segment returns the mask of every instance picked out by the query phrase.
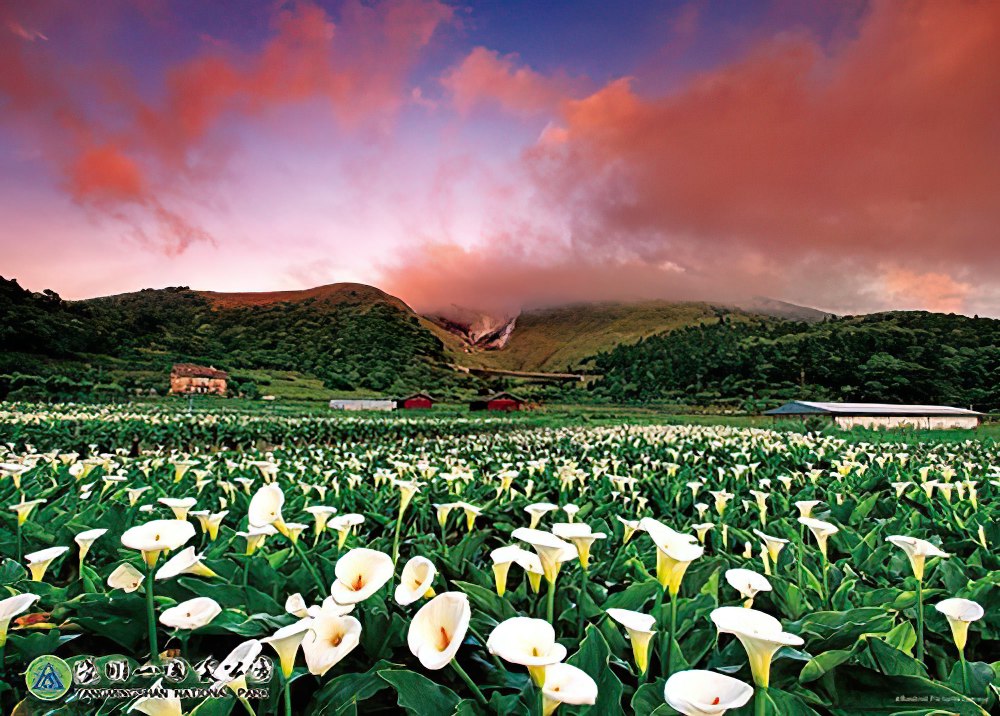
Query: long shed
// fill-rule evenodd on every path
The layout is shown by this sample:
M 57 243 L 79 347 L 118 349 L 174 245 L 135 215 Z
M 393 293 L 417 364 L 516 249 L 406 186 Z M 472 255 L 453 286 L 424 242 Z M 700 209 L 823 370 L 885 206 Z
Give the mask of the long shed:
M 475 411 L 503 411 L 508 412 L 521 410 L 525 404 L 524 400 L 508 392 L 501 392 L 493 395 L 475 400 L 470 403 L 470 410 Z
M 976 429 L 981 422 L 982 414 L 973 410 L 939 405 L 905 405 L 878 403 L 849 403 L 802 401 L 791 401 L 780 407 L 763 413 L 777 420 L 798 418 L 803 420 L 816 417 L 828 419 L 842 429 L 850 429 L 855 427 L 874 428 L 896 428 L 903 427 L 923 429 Z

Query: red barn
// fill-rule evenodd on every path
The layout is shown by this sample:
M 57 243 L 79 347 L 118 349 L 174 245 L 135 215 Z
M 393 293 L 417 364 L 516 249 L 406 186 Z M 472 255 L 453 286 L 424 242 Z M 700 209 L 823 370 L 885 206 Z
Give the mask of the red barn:
M 436 401 L 432 397 L 425 393 L 416 393 L 397 400 L 397 408 L 402 409 L 431 409 Z
M 488 397 L 477 400 L 470 403 L 470 410 L 477 411 L 485 410 L 490 411 L 517 411 L 522 409 L 526 402 L 511 393 L 501 392 Z

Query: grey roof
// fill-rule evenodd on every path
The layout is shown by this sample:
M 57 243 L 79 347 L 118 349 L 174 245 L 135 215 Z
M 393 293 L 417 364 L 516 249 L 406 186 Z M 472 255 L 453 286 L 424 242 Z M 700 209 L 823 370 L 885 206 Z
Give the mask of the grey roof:
M 975 411 L 948 406 L 932 405 L 904 405 L 880 403 L 847 403 L 800 401 L 792 401 L 778 408 L 766 411 L 765 415 L 821 415 L 828 414 L 854 416 L 979 416 L 982 414 Z

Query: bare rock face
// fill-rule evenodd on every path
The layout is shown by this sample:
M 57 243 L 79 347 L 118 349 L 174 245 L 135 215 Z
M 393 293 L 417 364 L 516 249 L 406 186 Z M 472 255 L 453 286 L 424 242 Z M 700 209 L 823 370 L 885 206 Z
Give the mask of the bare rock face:
M 470 349 L 485 351 L 502 349 L 507 345 L 516 325 L 517 316 L 505 312 L 491 313 L 455 305 L 426 317 L 464 341 Z

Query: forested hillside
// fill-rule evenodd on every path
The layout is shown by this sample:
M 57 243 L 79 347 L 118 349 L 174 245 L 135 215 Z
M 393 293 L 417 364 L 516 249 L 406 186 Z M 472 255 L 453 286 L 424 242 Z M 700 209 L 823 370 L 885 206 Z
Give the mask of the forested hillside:
M 440 340 L 420 325 L 419 319 L 395 299 L 367 286 L 348 292 L 341 288 L 299 301 L 229 303 L 223 306 L 205 295 L 183 288 L 153 290 L 79 302 L 62 301 L 55 293 L 32 294 L 13 281 L 0 279 L 0 395 L 72 398 L 91 389 L 112 394 L 154 389 L 163 392 L 171 364 L 179 360 L 216 365 L 231 372 L 233 389 L 253 396 L 259 388 L 239 372 L 264 369 L 295 370 L 319 377 L 329 389 L 397 392 L 427 388 L 450 389 L 458 379 L 445 363 Z
M 595 371 L 604 375 L 594 387 L 595 394 L 611 400 L 628 402 L 683 401 L 705 404 L 733 403 L 755 408 L 793 398 L 799 399 L 953 404 L 985 410 L 1000 409 L 1000 320 L 918 312 L 900 312 L 834 319 L 812 324 L 761 319 L 739 322 L 722 319 L 712 324 L 681 329 L 599 354 L 593 361 Z

